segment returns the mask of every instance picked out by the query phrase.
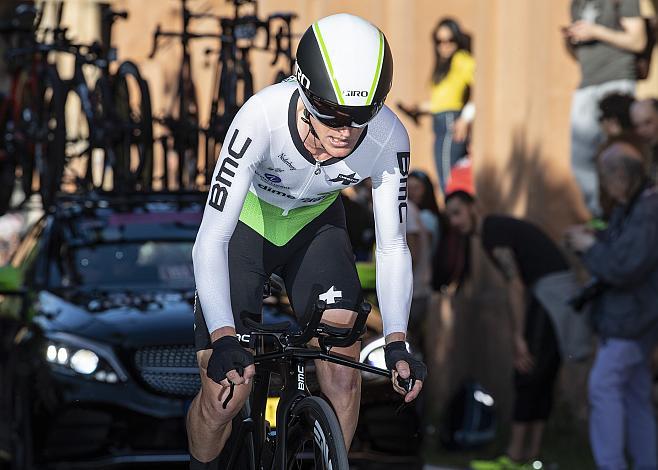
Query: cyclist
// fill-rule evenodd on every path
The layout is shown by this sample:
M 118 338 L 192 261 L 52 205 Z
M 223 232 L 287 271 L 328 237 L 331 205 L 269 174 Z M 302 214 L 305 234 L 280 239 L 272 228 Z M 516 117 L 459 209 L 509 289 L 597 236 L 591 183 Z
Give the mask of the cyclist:
M 241 320 L 241 312 L 260 312 L 264 284 L 273 270 L 282 275 L 294 310 L 302 323 L 319 298 L 328 303 L 322 321 L 338 326 L 349 326 L 362 296 L 338 192 L 369 177 L 372 181 L 377 244 L 377 285 L 387 344 L 385 350 L 387 367 L 393 371 L 393 388 L 409 402 L 418 396 L 426 375 L 426 366 L 408 353 L 404 343 L 412 291 L 412 265 L 405 237 L 409 140 L 405 128 L 384 102 L 392 83 L 393 62 L 387 40 L 379 29 L 356 15 L 340 14 L 321 19 L 306 30 L 298 46 L 295 76 L 261 91 L 246 102 L 231 124 L 214 173 L 202 221 L 193 250 L 194 269 L 197 291 L 195 306 L 195 337 L 202 387 L 190 406 L 187 422 L 192 468 L 210 468 L 231 433 L 231 419 L 238 413 L 248 397 L 254 369 L 252 352 L 245 347 L 248 333 Z M 335 409 L 348 449 L 357 424 L 360 399 L 360 372 L 316 360 L 317 375 L 322 390 Z M 408 393 L 396 383 L 397 374 L 405 379 L 412 375 L 418 380 Z M 333 351 L 358 359 L 359 344 Z M 237 385 L 226 409 L 222 404 L 228 396 L 231 382 Z

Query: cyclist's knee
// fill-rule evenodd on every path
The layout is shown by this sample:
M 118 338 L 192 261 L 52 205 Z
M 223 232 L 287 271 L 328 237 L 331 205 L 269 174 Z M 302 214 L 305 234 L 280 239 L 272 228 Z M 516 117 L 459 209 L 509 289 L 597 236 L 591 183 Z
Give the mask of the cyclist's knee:
M 349 393 L 353 392 L 359 388 L 361 382 L 360 377 L 360 373 L 358 370 L 334 364 L 327 364 L 326 371 L 327 377 L 323 381 L 330 390 L 339 393 Z
M 240 385 L 235 387 L 233 396 L 224 409 L 225 393 L 225 389 L 217 384 L 204 384 L 199 397 L 199 409 L 202 415 L 203 421 L 209 426 L 213 428 L 220 428 L 224 426 L 232 420 L 237 415 L 244 405 L 250 393 L 250 385 Z

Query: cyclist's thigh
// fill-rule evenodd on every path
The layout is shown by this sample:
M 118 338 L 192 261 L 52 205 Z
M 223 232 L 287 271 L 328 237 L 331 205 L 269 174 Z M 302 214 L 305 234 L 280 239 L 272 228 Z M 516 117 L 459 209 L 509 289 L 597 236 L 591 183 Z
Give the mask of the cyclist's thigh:
M 318 298 L 327 302 L 327 310 L 344 309 L 355 311 L 362 299 L 361 288 L 354 261 L 354 257 L 348 235 L 345 227 L 337 224 L 328 224 L 318 228 L 289 259 L 283 272 L 288 294 L 299 321 L 303 323 L 308 319 Z
M 262 306 L 263 287 L 271 271 L 266 265 L 269 264 L 269 253 L 264 244 L 268 243 L 257 233 L 239 221 L 229 244 L 228 257 L 231 303 L 237 333 L 241 335 L 249 333 L 248 329 L 244 326 L 240 317 L 241 312 L 260 313 Z M 195 300 L 195 344 L 197 351 L 210 348 L 211 344 L 210 337 L 201 306 L 196 295 Z

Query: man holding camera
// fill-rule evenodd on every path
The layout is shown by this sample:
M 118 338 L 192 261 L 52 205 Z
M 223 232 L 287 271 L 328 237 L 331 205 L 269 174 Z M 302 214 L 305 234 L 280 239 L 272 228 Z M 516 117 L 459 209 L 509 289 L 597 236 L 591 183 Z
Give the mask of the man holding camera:
M 626 449 L 633 460 L 633 469 L 657 469 L 656 452 L 656 429 L 651 397 L 650 355 L 658 336 L 658 192 L 649 182 L 647 174 L 647 158 L 640 143 L 632 137 L 621 136 L 606 143 L 597 160 L 601 185 L 614 201 L 615 206 L 607 229 L 597 235 L 585 226 L 570 227 L 566 232 L 567 243 L 581 255 L 586 268 L 599 282 L 598 294 L 592 301 L 593 324 L 600 337 L 600 346 L 589 378 L 590 420 L 590 441 L 598 469 L 627 469 L 625 454 L 625 435 L 627 445 Z

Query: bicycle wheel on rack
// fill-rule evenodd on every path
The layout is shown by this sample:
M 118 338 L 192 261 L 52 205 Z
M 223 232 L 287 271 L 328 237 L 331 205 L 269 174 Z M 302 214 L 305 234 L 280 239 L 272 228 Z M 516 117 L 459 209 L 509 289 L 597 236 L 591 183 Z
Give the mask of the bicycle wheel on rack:
M 14 158 L 7 149 L 6 143 L 7 127 L 9 119 L 9 99 L 0 93 L 0 216 L 4 215 L 8 210 L 14 186 L 16 164 Z
M 199 119 L 195 85 L 191 78 L 191 70 L 183 74 L 186 78 L 178 90 L 178 117 L 172 121 L 170 128 L 174 139 L 173 146 L 178 158 L 177 183 L 180 189 L 192 190 L 197 189 L 198 164 L 199 130 Z
M 27 70 L 23 70 L 16 76 L 14 102 L 16 107 L 12 112 L 8 122 L 5 137 L 6 150 L 11 154 L 14 161 L 21 170 L 21 187 L 26 199 L 30 197 L 33 192 L 33 188 L 35 164 L 35 143 L 38 139 L 39 92 L 36 88 L 39 86 Z
M 38 107 L 37 120 L 37 139 L 35 143 L 35 164 L 39 177 L 39 189 L 44 210 L 48 209 L 54 202 L 56 194 L 61 186 L 65 162 L 66 132 L 65 109 L 65 90 L 64 85 L 54 68 L 49 68 L 43 77 L 40 94 L 41 100 Z
M 121 64 L 113 81 L 112 94 L 114 109 L 114 115 L 119 131 L 116 135 L 118 140 L 115 148 L 116 164 L 114 171 L 114 188 L 124 188 L 128 190 L 143 190 L 148 191 L 152 189 L 153 167 L 153 127 L 150 94 L 147 82 L 142 77 L 137 67 L 134 63 L 127 61 Z
M 65 140 L 66 183 L 74 185 L 76 191 L 91 191 L 102 187 L 105 179 L 106 161 L 106 155 L 101 149 L 93 147 L 93 124 L 94 120 L 92 114 L 98 112 L 98 96 L 95 92 L 80 91 L 76 85 L 68 89 L 65 98 L 65 107 L 67 115 L 66 123 Z M 86 111 L 84 102 L 86 98 L 82 93 L 89 97 L 92 109 Z
M 309 396 L 302 399 L 292 410 L 286 442 L 286 469 L 291 470 L 307 469 L 330 470 L 348 470 L 349 466 L 347 452 L 339 423 L 335 413 L 325 400 L 318 397 Z

